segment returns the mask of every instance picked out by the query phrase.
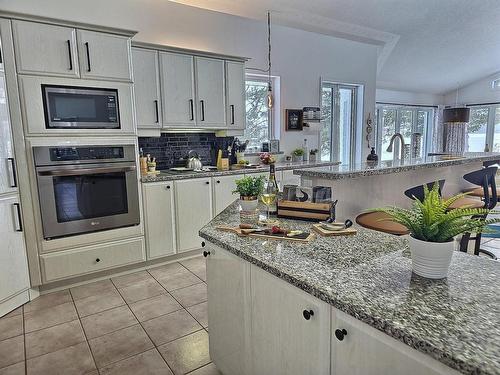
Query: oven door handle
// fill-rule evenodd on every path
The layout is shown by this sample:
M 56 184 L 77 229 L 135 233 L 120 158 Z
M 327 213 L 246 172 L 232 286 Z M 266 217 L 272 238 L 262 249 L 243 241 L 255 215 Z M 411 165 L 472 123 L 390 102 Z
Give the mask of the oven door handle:
M 136 170 L 136 166 L 130 166 L 126 167 L 115 167 L 93 168 L 86 168 L 67 170 L 58 170 L 38 171 L 38 175 L 43 176 L 67 176 L 84 175 L 104 173 L 123 172 L 130 172 Z

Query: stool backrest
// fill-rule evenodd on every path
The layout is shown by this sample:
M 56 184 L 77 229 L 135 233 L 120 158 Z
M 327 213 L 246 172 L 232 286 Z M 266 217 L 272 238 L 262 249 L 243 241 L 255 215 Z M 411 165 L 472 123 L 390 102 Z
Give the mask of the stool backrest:
M 500 159 L 498 160 L 492 160 L 483 162 L 483 165 L 485 168 L 496 165 L 500 165 Z
M 497 194 L 495 177 L 498 167 L 487 167 L 482 169 L 469 173 L 463 176 L 465 180 L 475 185 L 479 186 L 483 188 L 484 198 L 484 208 L 491 209 L 495 207 L 498 199 Z
M 409 189 L 404 192 L 405 195 L 411 199 L 418 199 L 419 201 L 423 201 L 424 197 L 424 185 L 420 185 Z M 437 181 L 438 185 L 439 183 L 439 195 L 441 195 L 445 182 L 445 180 L 441 180 Z M 428 190 L 432 190 L 436 182 L 429 182 L 429 183 L 424 184 L 427 186 Z

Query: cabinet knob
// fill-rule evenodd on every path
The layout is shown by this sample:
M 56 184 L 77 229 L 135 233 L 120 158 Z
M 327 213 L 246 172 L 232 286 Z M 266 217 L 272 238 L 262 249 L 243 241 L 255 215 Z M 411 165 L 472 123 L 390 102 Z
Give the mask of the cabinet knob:
M 203 251 L 203 256 L 206 257 L 207 257 L 211 254 L 210 251 Z
M 208 181 L 204 182 L 208 185 L 211 183 Z
M 100 258 L 96 258 L 95 262 L 97 263 L 100 262 Z
M 203 246 L 204 248 L 206 244 L 203 240 L 201 243 L 202 248 Z
M 314 311 L 312 310 L 304 310 L 303 312 L 303 316 L 305 320 L 310 320 L 313 315 L 314 317 Z
M 219 184 L 220 182 L 220 180 L 218 180 L 215 182 Z
M 347 335 L 347 333 L 346 329 L 337 329 L 335 331 L 335 335 L 336 337 L 339 341 L 343 341 L 345 336 Z
M 168 186 L 167 184 L 166 189 L 170 189 L 171 188 L 169 184 Z

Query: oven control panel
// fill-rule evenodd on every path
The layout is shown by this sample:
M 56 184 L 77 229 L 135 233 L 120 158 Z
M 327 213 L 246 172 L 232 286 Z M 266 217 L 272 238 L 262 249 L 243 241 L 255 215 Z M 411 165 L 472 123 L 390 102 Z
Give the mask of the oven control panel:
M 78 147 L 50 148 L 49 152 L 51 161 L 91 160 L 114 159 L 124 159 L 124 152 L 123 147 L 116 146 L 118 147 Z

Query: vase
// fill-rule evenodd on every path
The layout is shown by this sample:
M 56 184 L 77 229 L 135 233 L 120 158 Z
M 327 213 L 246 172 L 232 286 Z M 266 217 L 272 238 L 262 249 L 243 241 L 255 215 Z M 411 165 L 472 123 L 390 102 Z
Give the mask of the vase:
M 409 245 L 411 253 L 413 272 L 420 276 L 431 279 L 441 279 L 447 276 L 453 253 L 457 243 L 453 240 L 447 242 L 441 243 L 423 241 L 410 236 L 409 237 Z
M 303 155 L 292 155 L 292 162 L 296 163 L 299 162 L 303 162 L 304 158 Z
M 243 211 L 254 211 L 257 209 L 258 205 L 258 201 L 257 197 L 253 196 L 248 197 L 246 196 L 240 196 L 240 198 L 239 202 L 241 207 Z

